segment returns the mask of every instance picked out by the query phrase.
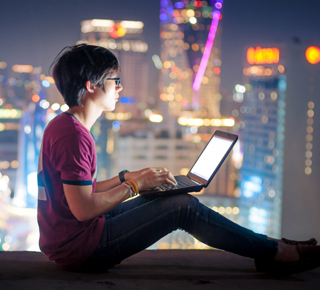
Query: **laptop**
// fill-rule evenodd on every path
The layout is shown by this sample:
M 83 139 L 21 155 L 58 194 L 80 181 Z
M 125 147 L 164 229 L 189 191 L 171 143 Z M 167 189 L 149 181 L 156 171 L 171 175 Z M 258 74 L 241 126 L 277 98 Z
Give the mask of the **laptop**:
M 174 176 L 178 184 L 177 186 L 166 184 L 162 184 L 161 186 L 142 192 L 144 197 L 152 197 L 165 196 L 173 194 L 178 194 L 192 192 L 198 192 L 207 187 L 231 151 L 238 139 L 237 135 L 217 130 L 213 135 L 195 162 L 186 176 L 182 175 Z

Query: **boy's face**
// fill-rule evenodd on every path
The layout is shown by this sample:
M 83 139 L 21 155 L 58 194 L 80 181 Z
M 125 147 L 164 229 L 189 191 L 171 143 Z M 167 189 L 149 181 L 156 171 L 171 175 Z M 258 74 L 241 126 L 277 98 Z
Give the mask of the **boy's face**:
M 100 105 L 103 111 L 112 111 L 115 109 L 115 105 L 116 103 L 119 99 L 119 94 L 120 92 L 123 88 L 121 84 L 120 85 L 116 85 L 116 81 L 114 80 L 105 80 L 104 87 L 104 92 L 101 88 L 97 87 L 96 88 L 96 94 L 95 98 L 96 102 Z M 112 78 L 116 78 L 117 76 L 118 75 L 114 74 L 108 77 Z

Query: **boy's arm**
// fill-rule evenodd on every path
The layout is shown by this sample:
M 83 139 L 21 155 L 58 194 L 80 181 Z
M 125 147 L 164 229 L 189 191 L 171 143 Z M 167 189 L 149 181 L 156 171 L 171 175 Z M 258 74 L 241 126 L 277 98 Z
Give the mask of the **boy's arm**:
M 98 182 L 96 182 L 96 187 L 95 191 L 96 193 L 99 192 L 107 191 L 121 184 L 119 177 L 120 176 L 116 176 L 110 179 Z M 129 180 L 131 179 L 135 180 L 138 177 L 142 175 L 147 172 L 150 168 L 147 168 L 137 171 L 128 172 L 124 174 L 124 176 L 125 180 Z M 160 168 L 163 169 L 164 171 L 164 168 Z
M 95 194 L 96 193 L 106 191 L 107 191 L 117 186 L 121 185 L 121 184 L 120 180 L 118 176 L 116 176 L 112 178 L 107 180 L 96 182 Z
M 145 168 L 138 171 L 133 171 L 125 173 L 124 176 L 125 180 L 135 180 L 145 174 L 151 171 L 163 172 L 167 172 L 168 173 L 167 169 L 163 167 L 148 167 L 150 168 Z M 107 191 L 121 184 L 119 177 L 120 176 L 116 176 L 108 180 L 97 182 L 96 181 L 96 186 L 95 193 L 100 192 Z M 175 181 L 173 177 L 172 175 L 173 180 Z
M 72 213 L 79 221 L 86 221 L 101 215 L 111 210 L 121 203 L 125 200 L 129 198 L 130 190 L 124 185 L 119 185 L 107 191 L 102 192 L 98 192 L 92 193 L 92 185 L 82 186 L 75 185 L 63 184 L 63 187 L 67 202 Z
M 63 187 L 67 202 L 72 213 L 79 221 L 86 221 L 101 215 L 111 210 L 130 197 L 130 191 L 128 187 L 116 180 L 118 176 L 99 184 L 110 185 L 118 183 L 118 185 L 108 190 L 92 193 L 92 185 L 81 186 L 75 185 L 63 184 Z M 144 190 L 156 187 L 164 183 L 175 185 L 177 184 L 172 174 L 164 168 L 160 171 L 154 168 L 143 169 L 143 174 L 141 174 L 134 179 L 137 185 L 139 190 Z M 136 177 L 133 173 L 130 177 Z

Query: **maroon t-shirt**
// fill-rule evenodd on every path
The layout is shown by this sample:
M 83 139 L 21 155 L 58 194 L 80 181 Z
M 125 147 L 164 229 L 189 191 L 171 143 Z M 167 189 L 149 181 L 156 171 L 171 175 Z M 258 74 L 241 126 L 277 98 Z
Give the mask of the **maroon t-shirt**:
M 54 260 L 62 268 L 66 269 L 80 266 L 95 250 L 99 242 L 104 225 L 105 219 L 103 215 L 84 222 L 78 221 L 72 213 L 68 205 L 63 188 L 63 183 L 80 186 L 85 185 L 92 185 L 92 195 L 95 191 L 96 181 L 96 156 L 94 139 L 90 132 L 73 116 L 67 113 L 63 113 L 52 120 L 48 125 L 44 133 L 39 161 L 38 174 L 38 186 L 39 190 L 38 199 L 38 220 L 40 232 L 40 250 L 45 253 L 50 260 Z

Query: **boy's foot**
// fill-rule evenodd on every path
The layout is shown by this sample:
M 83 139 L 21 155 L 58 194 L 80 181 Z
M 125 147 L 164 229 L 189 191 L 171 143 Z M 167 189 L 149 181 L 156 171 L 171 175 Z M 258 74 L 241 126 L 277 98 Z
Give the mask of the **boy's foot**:
M 266 263 L 266 267 L 267 273 L 273 276 L 277 277 L 281 277 L 310 270 L 320 267 L 320 246 L 307 245 L 297 244 L 297 248 L 299 255 L 299 260 L 291 262 L 276 262 L 274 261 Z
M 284 242 L 285 244 L 292 245 L 296 245 L 300 244 L 305 245 L 315 245 L 313 246 L 317 245 L 317 240 L 314 238 L 312 238 L 306 241 L 299 241 L 291 240 L 284 238 L 283 237 L 280 241 L 280 242 Z
M 305 245 L 314 246 L 317 244 L 317 240 L 314 238 L 312 238 L 306 241 L 299 241 L 291 240 L 284 238 L 280 239 L 282 240 L 278 240 L 278 242 L 283 243 L 290 245 L 299 245 L 297 244 Z M 267 270 L 266 261 L 263 259 L 255 259 L 254 261 L 256 269 L 259 272 L 266 272 Z M 270 261 L 268 262 L 272 262 L 274 261 Z

